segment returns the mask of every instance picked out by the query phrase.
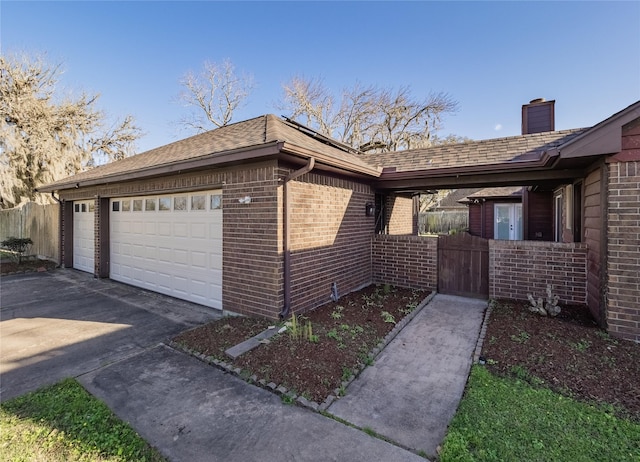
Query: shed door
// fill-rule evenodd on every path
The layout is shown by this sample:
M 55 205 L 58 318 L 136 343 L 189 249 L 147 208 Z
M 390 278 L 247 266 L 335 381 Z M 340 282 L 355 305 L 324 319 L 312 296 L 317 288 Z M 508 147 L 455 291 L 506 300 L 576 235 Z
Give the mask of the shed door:
M 95 205 L 93 200 L 89 201 L 78 201 L 74 202 L 73 227 L 73 267 L 79 270 L 94 273 L 94 208 Z
M 163 195 L 111 199 L 110 208 L 110 277 L 115 280 L 222 310 L 222 191 L 207 191 L 187 194 Z

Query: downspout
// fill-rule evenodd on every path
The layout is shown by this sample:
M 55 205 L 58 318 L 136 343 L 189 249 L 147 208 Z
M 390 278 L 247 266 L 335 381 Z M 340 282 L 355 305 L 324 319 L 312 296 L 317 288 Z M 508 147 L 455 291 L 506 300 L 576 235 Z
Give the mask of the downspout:
M 291 308 L 291 266 L 290 243 L 290 194 L 288 190 L 288 183 L 293 180 L 309 172 L 314 168 L 315 162 L 315 157 L 310 157 L 306 165 L 299 169 L 292 172 L 284 179 L 283 186 L 283 226 L 284 240 L 283 244 L 284 262 L 284 305 L 282 310 L 279 314 L 279 319 L 284 319 L 289 315 Z
M 55 196 L 55 192 L 51 190 L 51 196 L 59 205 L 59 228 L 58 232 L 59 246 L 59 254 L 58 258 L 59 258 L 58 268 L 62 266 L 63 238 L 62 239 L 63 222 L 64 218 L 63 201 L 58 197 L 57 199 Z

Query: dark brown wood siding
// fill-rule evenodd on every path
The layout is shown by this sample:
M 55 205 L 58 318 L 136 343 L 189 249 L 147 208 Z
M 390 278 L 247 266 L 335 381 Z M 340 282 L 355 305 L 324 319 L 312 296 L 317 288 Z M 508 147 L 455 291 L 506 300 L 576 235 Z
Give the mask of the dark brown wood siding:
M 585 178 L 584 185 L 584 241 L 587 245 L 587 304 L 592 315 L 600 322 L 602 321 L 600 314 L 601 296 L 602 237 L 602 231 L 603 223 L 602 218 L 601 195 L 602 186 L 601 174 L 602 176 L 601 167 L 591 173 Z
M 482 208 L 481 204 L 469 204 L 469 234 L 476 236 L 482 237 L 482 219 L 481 215 L 482 211 Z
M 528 225 L 527 240 L 553 241 L 553 194 L 551 191 L 545 192 L 529 192 L 525 193 L 528 195 L 528 207 L 526 220 Z

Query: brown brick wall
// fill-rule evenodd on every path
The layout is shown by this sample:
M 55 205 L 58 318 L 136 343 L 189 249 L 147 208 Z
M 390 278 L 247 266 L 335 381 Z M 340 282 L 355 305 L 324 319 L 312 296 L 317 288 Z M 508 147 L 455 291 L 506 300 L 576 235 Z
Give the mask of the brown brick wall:
M 547 284 L 551 284 L 554 295 L 559 295 L 561 303 L 584 304 L 586 300 L 586 245 L 578 243 L 557 243 L 553 242 L 489 240 L 489 297 L 494 298 L 511 298 L 525 301 L 529 292 L 536 298 L 545 297 Z
M 397 286 L 430 290 L 437 290 L 437 237 L 427 237 L 403 235 L 381 235 L 374 235 L 371 243 L 373 266 L 373 282 L 378 283 L 388 283 Z
M 415 221 L 417 217 L 414 213 L 414 206 L 412 197 L 407 197 L 392 195 L 388 195 L 386 201 L 386 205 L 387 233 L 393 235 L 409 235 L 417 233 L 417 224 Z
M 623 158 L 636 160 L 616 162 L 610 164 L 608 180 L 607 243 L 607 321 L 609 333 L 623 338 L 640 342 L 640 118 L 624 127 L 622 134 Z
M 284 299 L 282 281 L 283 261 L 279 239 L 281 190 L 274 162 L 272 165 L 259 166 L 226 172 L 223 188 L 223 305 L 224 309 L 232 312 L 275 319 L 282 308 Z M 240 204 L 239 199 L 248 196 L 252 198 L 250 204 Z
M 366 217 L 365 204 L 374 202 L 374 192 L 370 186 L 349 180 L 318 173 L 313 171 L 288 184 L 291 207 L 291 223 L 290 242 L 292 279 L 291 284 L 291 309 L 296 312 L 307 310 L 330 301 L 332 283 L 336 281 L 340 295 L 356 290 L 371 283 L 371 237 L 374 233 L 375 217 Z

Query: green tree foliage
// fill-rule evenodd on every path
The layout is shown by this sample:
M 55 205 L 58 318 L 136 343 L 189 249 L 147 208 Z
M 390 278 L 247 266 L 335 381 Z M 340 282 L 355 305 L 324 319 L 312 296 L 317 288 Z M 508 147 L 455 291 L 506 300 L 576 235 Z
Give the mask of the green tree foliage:
M 50 65 L 42 58 L 23 54 L 12 56 L 0 56 L 0 208 L 9 208 L 27 201 L 44 202 L 46 198 L 34 191 L 37 187 L 77 173 L 93 166 L 122 158 L 133 153 L 134 143 L 141 134 L 130 115 L 112 124 L 107 124 L 106 115 L 95 106 L 99 96 L 82 93 L 77 98 L 62 93 L 58 86 L 61 70 L 61 65 Z

